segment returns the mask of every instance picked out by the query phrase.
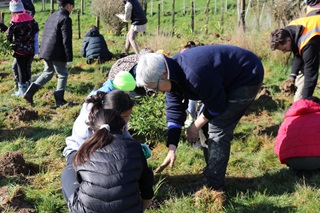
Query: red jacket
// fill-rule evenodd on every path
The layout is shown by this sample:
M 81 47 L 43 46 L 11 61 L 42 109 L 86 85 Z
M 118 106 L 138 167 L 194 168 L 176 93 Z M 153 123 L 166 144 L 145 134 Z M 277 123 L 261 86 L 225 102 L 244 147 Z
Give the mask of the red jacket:
M 282 164 L 286 164 L 286 158 L 307 157 L 311 157 L 320 156 L 320 105 L 314 102 L 309 100 L 302 99 L 293 103 L 290 109 L 286 112 L 284 121 L 280 126 L 276 140 L 276 145 L 274 150 Z

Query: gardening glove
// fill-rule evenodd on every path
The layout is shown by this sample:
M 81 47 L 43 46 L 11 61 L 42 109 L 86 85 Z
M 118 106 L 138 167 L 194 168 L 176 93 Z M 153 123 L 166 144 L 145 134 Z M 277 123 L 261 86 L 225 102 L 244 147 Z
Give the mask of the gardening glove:
M 148 145 L 146 144 L 141 144 L 142 150 L 144 154 L 144 155 L 146 158 L 147 159 L 151 157 L 151 151 Z
M 69 70 L 72 66 L 72 61 L 71 61 L 67 62 L 66 68 L 67 67 Z
M 156 173 L 161 173 L 169 164 L 171 168 L 173 167 L 175 159 L 176 159 L 176 146 L 172 144 L 169 145 L 169 150 L 167 155 L 165 159 L 161 165 L 153 172 Z
M 295 85 L 295 78 L 290 76 L 290 77 L 283 82 L 280 87 L 282 93 L 286 96 L 290 96 L 294 95 L 297 88 Z

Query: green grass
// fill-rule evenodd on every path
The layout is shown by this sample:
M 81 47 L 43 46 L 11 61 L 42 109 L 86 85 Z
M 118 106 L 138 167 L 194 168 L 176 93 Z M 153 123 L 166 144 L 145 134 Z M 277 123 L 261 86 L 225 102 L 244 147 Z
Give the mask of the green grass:
M 181 8 L 182 1 L 177 1 L 177 7 L 175 36 L 168 36 L 172 32 L 170 9 L 166 9 L 166 16 L 161 18 L 162 31 L 166 34 L 157 35 L 157 15 L 152 16 L 148 15 L 147 33 L 137 38 L 140 47 L 150 47 L 155 50 L 163 49 L 173 55 L 179 51 L 188 40 L 193 40 L 207 44 L 216 43 L 226 43 L 240 46 L 252 50 L 262 59 L 265 70 L 264 87 L 270 92 L 272 99 L 268 101 L 257 99 L 236 128 L 227 173 L 227 186 L 226 193 L 227 199 L 220 212 L 236 213 L 259 212 L 299 212 L 303 213 L 318 212 L 320 193 L 319 187 L 320 173 L 306 174 L 301 178 L 295 177 L 285 166 L 281 165 L 273 151 L 277 131 L 283 119 L 284 113 L 292 101 L 292 97 L 284 97 L 281 93 L 279 87 L 282 81 L 286 79 L 285 67 L 287 55 L 277 52 L 270 52 L 268 45 L 268 37 L 270 29 L 258 31 L 250 28 L 245 34 L 236 30 L 236 11 L 230 9 L 235 7 L 235 1 L 228 1 L 229 7 L 221 22 L 220 5 L 216 14 L 211 11 L 209 33 L 204 35 L 205 17 L 200 9 L 196 14 L 196 31 L 193 35 L 190 30 L 190 14 L 182 15 Z M 62 153 L 65 143 L 65 138 L 71 134 L 73 123 L 79 112 L 84 99 L 91 90 L 97 88 L 103 83 L 106 69 L 110 69 L 116 58 L 102 66 L 84 64 L 86 60 L 79 55 L 84 34 L 89 27 L 95 23 L 95 17 L 90 15 L 88 7 L 85 14 L 81 18 L 81 39 L 78 38 L 77 27 L 77 12 L 72 13 L 73 24 L 74 66 L 70 72 L 65 98 L 75 103 L 74 107 L 62 107 L 54 110 L 54 99 L 52 93 L 56 85 L 55 77 L 42 88 L 34 97 L 36 106 L 32 108 L 21 98 L 12 97 L 14 81 L 11 71 L 12 56 L 1 56 L 0 75 L 0 156 L 9 151 L 21 151 L 27 163 L 34 163 L 39 169 L 39 173 L 25 178 L 17 177 L 2 177 L 0 186 L 11 186 L 12 190 L 19 188 L 23 189 L 26 195 L 26 200 L 39 212 L 67 212 L 67 207 L 62 196 L 60 178 L 61 172 L 66 163 Z M 175 167 L 167 169 L 160 175 L 155 176 L 159 188 L 156 197 L 157 205 L 147 212 L 162 213 L 193 213 L 216 212 L 214 204 L 209 202 L 209 207 L 203 204 L 196 206 L 194 199 L 197 181 L 201 179 L 205 162 L 201 151 L 193 148 L 186 142 L 183 136 L 179 145 Z M 147 161 L 153 170 L 160 165 L 167 154 L 166 142 L 166 127 L 164 115 L 164 94 L 138 101 L 134 109 L 130 126 L 152 146 L 152 157 Z M 102 27 L 101 32 L 105 37 L 110 50 L 117 55 L 124 52 L 125 34 L 116 37 L 106 27 Z M 30 121 L 20 122 L 10 119 L 14 109 L 19 106 L 38 111 L 39 119 Z M 41 11 L 41 3 L 37 0 L 36 5 L 37 12 L 36 18 L 42 30 L 49 11 Z M 36 58 L 32 65 L 33 77 L 42 73 L 43 61 Z M 206 1 L 197 1 L 198 8 L 204 7 Z M 166 1 L 166 8 L 170 8 L 170 1 Z M 314 94 L 319 96 L 319 85 Z M 154 5 L 154 13 L 157 4 L 162 1 L 156 1 Z M 80 9 L 78 0 L 75 9 Z M 221 34 L 220 38 L 215 37 L 215 33 Z M 248 25 L 254 20 L 248 19 Z M 49 4 L 45 7 L 49 10 Z

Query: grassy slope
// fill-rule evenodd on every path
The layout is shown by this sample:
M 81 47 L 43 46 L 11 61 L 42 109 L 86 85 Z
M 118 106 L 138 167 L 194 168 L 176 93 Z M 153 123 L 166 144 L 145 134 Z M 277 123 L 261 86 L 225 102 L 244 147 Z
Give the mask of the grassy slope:
M 229 12 L 224 18 L 227 24 L 219 26 L 220 15 L 212 18 L 210 30 L 208 35 L 203 35 L 203 24 L 204 17 L 198 16 L 195 34 L 191 34 L 188 29 L 189 18 L 177 14 L 177 24 L 179 28 L 175 30 L 180 36 L 169 37 L 156 35 L 155 17 L 149 17 L 148 33 L 144 36 L 139 36 L 138 40 L 141 47 L 151 47 L 156 50 L 163 49 L 173 55 L 189 40 L 196 40 L 206 44 L 211 43 L 228 43 L 241 46 L 252 50 L 262 58 L 266 70 L 265 85 L 272 95 L 273 101 L 269 102 L 256 101 L 248 114 L 242 118 L 236 129 L 227 174 L 227 201 L 221 211 L 226 212 L 317 212 L 319 204 L 320 192 L 318 185 L 320 178 L 320 174 L 308 175 L 301 179 L 294 177 L 284 166 L 280 165 L 273 151 L 274 142 L 278 127 L 282 120 L 284 111 L 290 103 L 291 98 L 283 97 L 279 89 L 280 82 L 286 78 L 283 69 L 285 58 L 283 54 L 271 53 L 268 48 L 268 31 L 256 32 L 252 31 L 244 35 L 234 30 L 234 13 Z M 0 125 L 1 129 L 0 156 L 6 151 L 22 151 L 27 162 L 31 162 L 39 165 L 41 172 L 22 181 L 14 177 L 7 177 L 2 180 L 1 185 L 21 186 L 27 193 L 28 200 L 33 203 L 38 212 L 68 212 L 61 193 L 60 174 L 66 162 L 61 153 L 65 145 L 65 137 L 71 134 L 72 124 L 79 112 L 83 100 L 91 89 L 96 88 L 104 81 L 104 68 L 95 65 L 88 66 L 80 55 L 80 50 L 82 39 L 78 39 L 76 16 L 75 11 L 72 15 L 74 26 L 74 66 L 70 73 L 66 95 L 66 99 L 79 104 L 74 107 L 63 107 L 56 110 L 51 108 L 55 103 L 51 92 L 55 89 L 56 77 L 47 83 L 35 96 L 36 108 L 40 118 L 35 121 L 17 123 L 7 118 L 18 105 L 30 108 L 21 98 L 11 97 L 13 85 L 13 77 L 11 73 L 12 57 L 1 58 L 0 70 L 1 74 Z M 155 179 L 164 181 L 159 190 L 156 199 L 161 203 L 159 207 L 148 212 L 214 212 L 213 202 L 209 202 L 209 207 L 203 203 L 195 207 L 193 198 L 194 184 L 199 180 L 204 163 L 201 151 L 193 149 L 182 139 L 177 152 L 178 157 L 174 168 L 165 170 L 161 176 L 157 175 Z M 166 156 L 165 137 L 163 133 L 165 129 L 162 110 L 164 105 L 162 94 L 155 99 L 147 99 L 138 104 L 132 116 L 131 127 L 142 131 L 153 146 L 153 155 L 149 160 L 149 164 L 152 168 L 156 168 Z M 105 37 L 111 51 L 117 54 L 123 52 L 125 36 L 115 37 L 104 28 L 100 30 Z M 87 14 L 81 17 L 81 32 L 82 37 L 90 25 L 94 24 L 96 18 Z M 43 68 L 42 60 L 36 59 L 33 64 L 33 75 L 39 75 Z M 42 27 L 49 12 L 37 12 L 36 18 Z M 163 30 L 171 24 L 170 16 L 162 17 Z M 222 38 L 231 38 L 231 40 L 222 40 L 215 37 L 215 33 L 224 33 Z M 105 68 L 110 68 L 114 60 L 105 64 Z M 206 5 L 201 1 L 197 1 L 197 6 Z M 37 3 L 37 11 L 40 11 L 41 5 Z

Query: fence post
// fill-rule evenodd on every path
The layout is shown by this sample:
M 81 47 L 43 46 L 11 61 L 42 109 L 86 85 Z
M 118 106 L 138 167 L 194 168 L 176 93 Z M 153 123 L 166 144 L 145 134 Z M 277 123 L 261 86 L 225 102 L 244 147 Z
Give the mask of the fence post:
M 184 0 L 183 3 L 183 15 L 187 14 L 186 13 L 186 0 Z
M 164 0 L 162 0 L 162 13 L 164 16 Z
M 0 22 L 4 23 L 5 22 L 4 19 L 4 13 L 2 12 L 0 12 Z
M 174 30 L 175 26 L 175 0 L 172 0 L 172 35 L 174 35 L 174 34 L 175 28 Z
M 100 20 L 99 16 L 96 16 L 96 26 L 99 31 L 100 25 Z
M 84 15 L 84 4 L 85 0 L 81 0 L 81 15 Z
M 160 35 L 160 4 L 158 4 L 158 35 Z
M 40 11 L 45 11 L 45 0 L 42 0 L 42 10 Z
M 81 39 L 81 29 L 80 24 L 81 26 L 80 21 L 80 10 L 77 11 L 78 26 L 78 38 Z
M 205 14 L 206 12 L 206 25 L 205 34 L 208 34 L 208 30 L 209 16 L 209 8 L 210 0 L 207 0 L 206 9 Z
M 54 11 L 54 0 L 51 0 L 50 5 L 51 3 L 51 7 L 50 12 L 52 14 Z
M 191 30 L 193 34 L 194 32 L 194 3 L 192 0 L 191 5 Z
M 220 23 L 221 29 L 223 29 L 224 23 L 224 13 L 225 11 L 223 9 L 223 2 L 222 1 L 220 7 L 221 5 L 221 10 Z M 222 33 L 221 31 L 220 33 Z
M 229 11 L 228 10 L 228 0 L 226 0 L 225 5 L 225 12 Z
M 245 30 L 245 0 L 238 0 L 238 27 L 241 27 L 244 32 Z
M 146 0 L 142 0 L 142 6 L 145 13 L 146 16 L 147 14 L 147 1 Z

